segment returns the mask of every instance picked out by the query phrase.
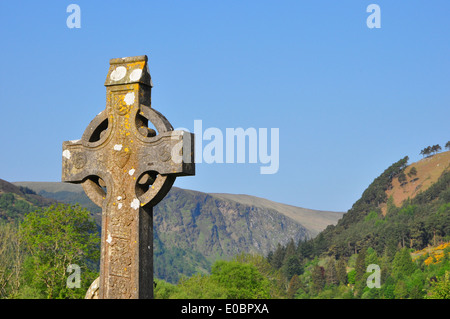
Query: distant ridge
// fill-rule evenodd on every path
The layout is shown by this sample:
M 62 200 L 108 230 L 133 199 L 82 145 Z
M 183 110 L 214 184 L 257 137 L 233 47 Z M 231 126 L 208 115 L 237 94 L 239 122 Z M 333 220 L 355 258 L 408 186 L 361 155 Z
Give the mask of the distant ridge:
M 313 238 L 323 229 L 332 224 L 336 224 L 344 213 L 318 211 L 287 205 L 248 195 L 212 194 L 173 187 L 167 195 L 153 210 L 154 242 L 154 269 L 157 277 L 173 283 L 177 282 L 182 275 L 190 276 L 197 272 L 208 272 L 211 264 L 218 259 L 228 259 L 241 253 L 256 253 L 264 256 L 275 249 L 278 244 L 285 245 L 291 240 L 298 241 Z M 93 204 L 84 193 L 82 186 L 57 182 L 15 182 L 16 186 L 29 188 L 38 194 L 58 201 L 71 204 L 78 203 L 92 212 L 98 225 L 101 225 L 101 209 Z
M 254 196 L 241 194 L 216 193 L 212 193 L 209 195 L 233 201 L 243 204 L 262 208 L 264 207 L 273 209 L 290 218 L 298 222 L 306 228 L 315 236 L 329 225 L 335 224 L 341 218 L 344 213 L 340 212 L 326 211 L 309 209 L 290 205 L 276 202 L 267 199 Z
M 79 184 L 75 184 L 59 182 L 31 182 L 25 181 L 23 182 L 11 182 L 12 185 L 28 187 L 34 191 L 38 194 L 43 191 L 51 193 L 67 191 L 69 192 L 84 193 L 83 187 Z
M 38 195 L 32 190 L 24 186 L 17 186 L 2 179 L 0 179 L 0 221 L 16 221 L 21 219 L 26 214 L 41 207 L 46 207 L 56 203 L 55 200 Z
M 232 201 L 240 204 L 245 205 L 274 210 L 302 225 L 307 229 L 312 237 L 315 236 L 329 225 L 334 225 L 343 216 L 344 212 L 340 212 L 317 210 L 299 207 L 291 205 L 275 202 L 267 199 L 245 194 L 215 193 L 207 193 L 186 189 L 182 189 L 190 195 L 203 194 L 227 201 Z M 77 195 L 73 200 L 79 200 L 82 205 L 89 201 L 85 194 L 81 184 L 76 184 L 57 182 L 13 182 L 12 185 L 27 187 L 31 189 L 42 196 L 64 201 L 60 196 L 55 195 L 64 192 L 74 193 L 78 194 L 80 198 Z M 100 208 L 88 207 L 94 212 L 100 212 Z M 179 189 L 176 186 L 172 189 Z
M 19 187 L 2 179 L 0 179 L 0 193 L 11 193 L 19 195 L 23 195 L 23 193 Z

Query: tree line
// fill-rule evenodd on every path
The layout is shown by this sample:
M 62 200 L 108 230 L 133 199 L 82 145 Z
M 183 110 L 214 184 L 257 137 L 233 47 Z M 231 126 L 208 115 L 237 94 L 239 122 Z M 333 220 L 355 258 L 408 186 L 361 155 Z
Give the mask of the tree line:
M 391 251 L 387 248 L 380 255 L 371 247 L 364 247 L 357 253 L 347 258 L 341 258 L 337 259 L 333 256 L 311 256 L 305 241 L 300 241 L 297 246 L 291 241 L 287 246 L 280 246 L 273 252 L 268 255 L 267 259 L 272 267 L 279 270 L 289 282 L 286 289 L 286 298 L 303 299 L 438 299 L 450 298 L 450 244 L 442 245 L 443 249 L 438 255 L 423 254 L 413 260 L 412 256 L 412 250 L 406 247 Z M 368 285 L 369 276 L 373 274 L 369 269 L 369 265 L 374 265 L 379 268 L 379 275 L 380 285 L 376 287 Z
M 17 299 L 27 299 L 84 298 L 86 292 L 92 282 L 98 275 L 98 267 L 100 247 L 99 233 L 96 225 L 89 212 L 78 205 L 67 205 L 59 204 L 44 208 L 39 208 L 25 215 L 25 217 L 7 222 L 0 220 L 0 298 Z M 71 287 L 66 283 L 71 272 L 67 272 L 70 265 L 76 265 L 80 267 L 81 273 L 79 287 Z M 6 196 L 5 203 L 12 201 L 11 197 Z
M 424 156 L 422 157 L 427 157 L 431 155 L 432 154 L 436 154 L 442 150 L 441 146 L 438 144 L 432 146 L 428 146 L 421 150 L 420 155 Z M 445 148 L 448 150 L 450 150 L 450 141 L 449 141 L 445 144 Z
M 266 256 L 242 254 L 228 261 L 222 260 L 215 261 L 209 274 L 196 274 L 190 277 L 183 276 L 176 285 L 155 278 L 155 297 L 162 298 L 254 299 L 287 298 L 442 298 L 450 295 L 450 243 L 437 254 L 423 254 L 413 261 L 411 253 L 415 247 L 423 247 L 426 233 L 410 233 L 417 241 L 410 242 L 406 240 L 399 246 L 386 245 L 380 254 L 377 243 L 368 241 L 358 251 L 348 256 L 336 258 L 336 254 L 318 254 L 322 247 L 311 240 L 304 240 L 296 243 L 292 240 L 285 246 L 280 245 Z M 0 223 L 0 298 L 83 298 L 91 282 L 98 276 L 99 244 L 98 230 L 88 211 L 77 206 L 59 204 L 32 212 L 16 223 Z M 450 239 L 450 222 L 445 218 L 450 215 L 450 204 L 444 204 L 435 213 L 437 219 L 430 223 L 437 243 Z M 80 288 L 70 288 L 67 284 L 68 275 L 67 268 L 69 264 L 77 264 L 82 268 Z M 366 283 L 369 274 L 366 267 L 371 264 L 379 265 L 381 269 L 381 288 L 369 288 Z M 379 214 L 373 211 L 362 219 L 361 223 L 368 225 L 386 225 Z M 404 217 L 410 217 L 420 212 L 410 205 L 389 213 Z M 418 203 L 436 199 L 436 192 L 419 199 Z

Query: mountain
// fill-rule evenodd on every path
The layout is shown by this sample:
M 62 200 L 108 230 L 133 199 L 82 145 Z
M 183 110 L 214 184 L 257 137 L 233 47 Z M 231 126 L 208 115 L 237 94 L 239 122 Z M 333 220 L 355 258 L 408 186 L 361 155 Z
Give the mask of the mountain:
M 25 214 L 40 207 L 45 207 L 55 203 L 55 200 L 43 197 L 36 194 L 35 192 L 28 188 L 23 186 L 17 186 L 4 180 L 0 179 L 0 221 L 11 221 L 19 219 Z
M 292 239 L 296 242 L 308 238 L 313 238 L 328 225 L 335 224 L 344 213 L 312 210 L 278 203 L 264 199 L 246 195 L 220 194 L 210 194 L 173 187 L 166 197 L 154 208 L 154 261 L 155 273 L 158 277 L 170 282 L 176 282 L 182 274 L 189 276 L 198 271 L 207 272 L 211 264 L 218 258 L 227 259 L 242 252 L 255 253 L 266 255 L 279 244 L 284 245 Z M 54 182 L 15 182 L 15 186 L 28 188 L 40 195 L 67 203 L 79 203 L 94 213 L 94 217 L 100 226 L 101 210 L 89 201 L 80 185 Z
M 43 197 L 49 199 L 59 202 L 71 204 L 79 203 L 83 207 L 89 210 L 93 215 L 99 225 L 101 225 L 101 209 L 92 202 L 85 194 L 82 186 L 78 184 L 74 184 L 58 182 L 13 182 L 12 185 L 19 187 L 26 188 Z
M 246 205 L 262 208 L 268 208 L 277 211 L 283 215 L 290 218 L 304 226 L 308 231 L 313 239 L 320 231 L 326 228 L 326 226 L 334 224 L 342 217 L 342 213 L 331 211 L 324 211 L 308 209 L 280 203 L 271 201 L 263 198 L 248 195 L 244 195 L 217 193 L 213 193 L 212 196 Z
M 423 159 L 419 161 L 408 165 L 408 157 L 403 158 L 389 167 L 369 185 L 360 198 L 336 225 L 329 226 L 309 243 L 311 256 L 326 255 L 339 257 L 348 257 L 366 247 L 372 247 L 378 254 L 382 255 L 386 249 L 392 252 L 396 251 L 399 247 L 406 247 L 419 250 L 444 240 L 450 240 L 450 152 L 444 152 Z
M 290 239 L 297 241 L 314 237 L 327 226 L 336 223 L 344 213 L 313 210 L 277 203 L 261 198 L 245 195 L 221 194 L 210 194 L 173 187 L 167 195 L 153 210 L 154 228 L 154 261 L 155 273 L 158 277 L 170 282 L 176 282 L 182 274 L 189 276 L 197 272 L 207 272 L 214 261 L 219 258 L 226 259 L 243 252 L 261 254 L 265 255 L 279 244 L 283 245 L 288 243 Z M 93 204 L 84 193 L 82 185 L 53 182 L 14 182 L 15 186 L 29 189 L 42 196 L 70 204 L 79 203 L 91 211 L 98 225 L 101 225 L 101 209 Z

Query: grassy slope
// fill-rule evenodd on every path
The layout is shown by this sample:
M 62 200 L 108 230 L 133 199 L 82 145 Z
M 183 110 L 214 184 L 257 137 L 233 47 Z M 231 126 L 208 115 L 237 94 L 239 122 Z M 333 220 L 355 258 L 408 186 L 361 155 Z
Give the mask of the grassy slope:
M 437 181 L 444 171 L 450 169 L 450 151 L 446 151 L 423 159 L 417 162 L 411 164 L 404 170 L 407 175 L 413 167 L 417 169 L 417 174 L 414 176 L 407 176 L 407 182 L 401 185 L 397 178 L 394 178 L 392 182 L 392 188 L 386 191 L 388 197 L 393 196 L 394 203 L 397 207 L 401 206 L 402 202 L 408 198 L 412 199 L 419 193 L 426 190 Z M 382 204 L 382 211 L 385 216 L 387 206 Z

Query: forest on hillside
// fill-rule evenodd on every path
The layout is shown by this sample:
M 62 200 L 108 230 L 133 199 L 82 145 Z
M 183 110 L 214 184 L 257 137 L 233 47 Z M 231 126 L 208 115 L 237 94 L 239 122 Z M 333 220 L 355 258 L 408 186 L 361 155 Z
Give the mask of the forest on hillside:
M 281 271 L 290 282 L 291 297 L 298 298 L 378 298 L 382 299 L 403 298 L 421 299 L 429 297 L 450 298 L 450 171 L 446 170 L 433 185 L 412 199 L 407 199 L 400 207 L 394 206 L 392 198 L 387 197 L 386 190 L 392 186 L 392 180 L 404 175 L 408 160 L 407 156 L 389 167 L 364 191 L 361 197 L 335 226 L 329 226 L 314 239 L 300 242 L 296 245 L 292 242 L 286 246 L 280 246 L 267 256 L 267 260 L 274 269 Z M 380 285 L 376 288 L 368 288 L 367 279 L 374 273 L 370 270 L 370 265 L 376 265 L 380 278 Z M 380 204 L 387 204 L 387 214 L 382 213 Z

